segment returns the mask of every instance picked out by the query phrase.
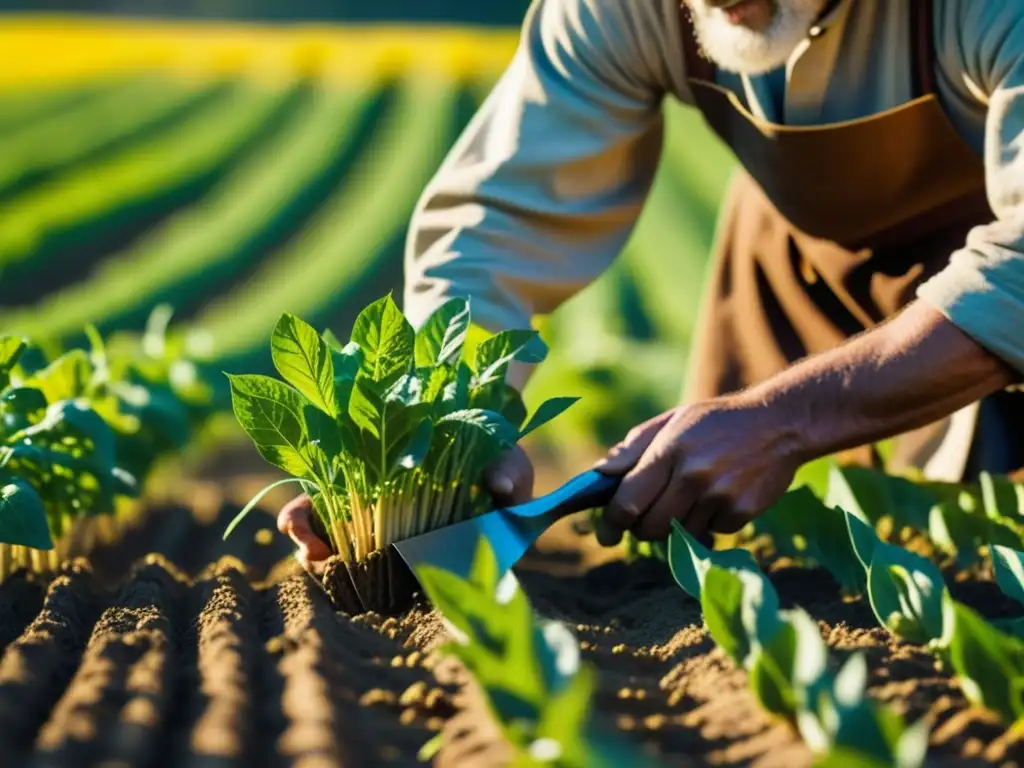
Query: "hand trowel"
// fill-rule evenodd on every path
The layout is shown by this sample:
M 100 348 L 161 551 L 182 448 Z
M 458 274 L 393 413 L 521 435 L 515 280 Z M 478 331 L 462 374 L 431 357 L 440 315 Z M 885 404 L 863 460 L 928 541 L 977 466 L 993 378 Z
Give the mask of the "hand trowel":
M 500 577 L 518 562 L 528 549 L 551 525 L 570 514 L 604 506 L 611 501 L 622 479 L 591 470 L 575 477 L 551 493 L 520 505 L 496 509 L 468 520 L 393 544 L 413 573 L 422 565 L 436 566 L 465 579 L 469 577 L 480 536 L 487 539 L 496 557 Z

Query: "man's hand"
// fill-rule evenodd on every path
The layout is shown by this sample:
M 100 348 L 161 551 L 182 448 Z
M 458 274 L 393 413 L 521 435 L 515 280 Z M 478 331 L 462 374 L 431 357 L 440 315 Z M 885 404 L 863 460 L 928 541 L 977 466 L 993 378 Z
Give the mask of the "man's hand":
M 296 556 L 303 568 L 316 576 L 322 571 L 324 563 L 332 554 L 329 545 L 316 534 L 311 524 L 311 516 L 314 512 L 311 499 L 304 494 L 297 497 L 284 506 L 278 514 L 277 523 L 280 532 L 290 537 L 298 548 Z M 528 457 L 521 447 L 517 446 L 486 472 L 485 478 L 489 489 L 497 504 L 504 506 L 521 503 L 532 499 L 534 479 L 534 470 Z
M 773 505 L 786 491 L 802 461 L 797 440 L 784 413 L 738 395 L 684 406 L 667 412 L 635 428 L 595 468 L 607 474 L 625 476 L 612 502 L 606 507 L 598 534 L 600 542 L 608 547 L 618 543 L 627 529 L 643 540 L 660 540 L 669 536 L 672 519 L 676 519 L 698 538 L 709 532 L 731 533 L 739 530 L 761 512 Z
M 806 358 L 775 376 L 741 393 L 677 408 L 637 427 L 595 469 L 625 476 L 616 496 L 603 515 L 599 541 L 614 546 L 628 529 L 643 539 L 661 539 L 668 535 L 673 517 L 680 520 L 695 536 L 707 531 L 734 532 L 773 504 L 785 493 L 801 463 L 923 427 L 1021 379 L 1019 374 L 966 335 L 930 305 L 917 301 L 891 320 L 827 352 Z

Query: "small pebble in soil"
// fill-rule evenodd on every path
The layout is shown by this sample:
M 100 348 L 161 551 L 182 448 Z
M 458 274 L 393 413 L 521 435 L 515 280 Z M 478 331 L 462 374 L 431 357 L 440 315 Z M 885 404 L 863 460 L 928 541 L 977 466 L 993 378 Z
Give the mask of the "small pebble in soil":
M 438 732 L 442 731 L 446 723 L 446 719 L 439 717 L 432 717 L 427 719 L 425 725 L 428 730 Z
M 403 656 L 394 656 L 391 661 L 391 667 L 396 668 L 405 666 L 405 661 Z
M 273 544 L 274 538 L 273 532 L 267 528 L 262 528 L 256 532 L 254 538 L 257 545 L 265 547 Z
M 397 698 L 394 693 L 385 689 L 369 689 L 360 699 L 360 704 L 364 706 L 372 706 L 378 704 L 393 704 Z
M 635 718 L 628 715 L 623 715 L 617 718 L 617 726 L 624 731 L 632 731 L 636 729 L 637 725 Z
M 427 686 L 425 682 L 421 681 L 417 681 L 410 686 L 400 697 L 399 702 L 402 706 L 409 706 L 421 702 L 424 698 L 427 691 Z
M 620 644 L 613 647 L 612 652 L 613 654 L 620 655 L 625 653 L 629 650 L 626 644 Z
M 648 730 L 654 731 L 663 729 L 667 724 L 667 718 L 662 714 L 654 714 L 656 715 L 651 715 L 645 718 L 644 723 L 645 728 Z
M 421 651 L 414 651 L 410 653 L 406 660 L 406 666 L 410 668 L 414 668 L 420 664 L 423 657 Z
M 401 714 L 399 720 L 402 725 L 408 726 L 414 723 L 418 716 L 416 709 L 412 708 L 407 708 Z
M 428 710 L 432 710 L 442 703 L 445 698 L 445 692 L 440 689 L 433 689 L 427 693 L 423 703 L 425 708 Z

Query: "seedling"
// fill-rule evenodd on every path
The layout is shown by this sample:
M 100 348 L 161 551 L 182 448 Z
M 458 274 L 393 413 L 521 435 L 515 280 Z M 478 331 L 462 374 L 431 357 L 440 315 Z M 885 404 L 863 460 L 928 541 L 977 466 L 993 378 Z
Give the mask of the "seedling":
M 504 380 L 512 361 L 540 362 L 548 351 L 535 331 L 504 331 L 485 340 L 478 346 L 473 367 L 463 359 L 463 346 L 470 327 L 470 303 L 457 299 L 445 303 L 416 333 L 389 295 L 365 308 L 355 322 L 349 343 L 343 345 L 332 333 L 321 335 L 293 314 L 282 315 L 271 340 L 273 362 L 284 381 L 259 375 L 229 376 L 235 416 L 264 458 L 290 475 L 284 482 L 298 483 L 311 498 L 324 537 L 352 580 L 360 607 L 384 610 L 392 605 L 366 605 L 372 590 L 390 604 L 403 596 L 366 581 L 397 578 L 395 568 L 378 569 L 370 576 L 370 560 L 390 556 L 389 544 L 470 518 L 494 506 L 482 483 L 483 470 L 523 437 L 566 410 L 576 399 L 560 398 L 544 402 L 529 420 L 519 393 Z M 226 537 L 269 488 L 244 509 L 225 533 Z

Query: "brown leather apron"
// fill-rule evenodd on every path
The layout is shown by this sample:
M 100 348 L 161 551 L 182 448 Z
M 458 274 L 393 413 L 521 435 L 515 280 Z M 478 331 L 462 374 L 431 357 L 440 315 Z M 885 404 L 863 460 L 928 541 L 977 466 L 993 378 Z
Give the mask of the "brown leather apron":
M 706 122 L 736 155 L 741 164 L 724 203 L 692 354 L 686 396 L 690 401 L 735 391 L 767 378 L 809 354 L 820 353 L 881 322 L 914 299 L 916 286 L 945 267 L 953 251 L 963 246 L 970 228 L 994 219 L 986 197 L 983 159 L 957 134 L 934 93 L 931 0 L 909 0 L 915 98 L 902 106 L 860 119 L 811 127 L 779 125 L 760 119 L 747 110 L 737 96 L 714 82 L 714 65 L 699 54 L 686 6 L 682 12 L 689 85 Z M 901 438 L 904 456 L 909 456 L 946 427 L 937 424 Z

